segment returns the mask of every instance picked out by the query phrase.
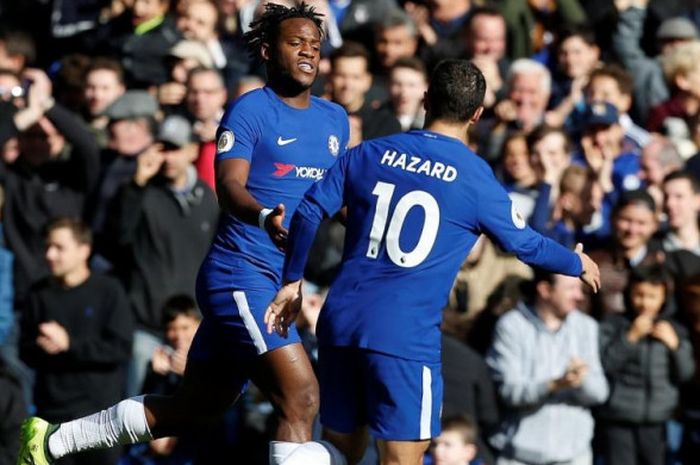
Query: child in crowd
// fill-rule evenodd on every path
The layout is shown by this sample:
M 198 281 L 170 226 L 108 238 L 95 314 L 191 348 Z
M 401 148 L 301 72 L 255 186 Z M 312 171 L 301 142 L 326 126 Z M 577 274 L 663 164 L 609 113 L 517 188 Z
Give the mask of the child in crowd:
M 610 384 L 610 398 L 600 411 L 603 454 L 607 465 L 621 465 L 634 464 L 663 465 L 665 461 L 665 423 L 671 419 L 678 404 L 680 385 L 691 378 L 695 368 L 691 343 L 685 329 L 669 318 L 672 311 L 668 275 L 660 264 L 633 268 L 625 294 L 626 304 L 626 313 L 622 315 L 612 315 L 600 324 L 601 356 L 603 367 Z
M 477 433 L 477 426 L 470 418 L 458 416 L 445 418 L 442 422 L 442 430 L 439 436 L 433 439 L 433 443 L 431 449 L 432 463 L 435 465 L 480 465 L 483 463 L 478 458 L 478 451 L 476 443 Z

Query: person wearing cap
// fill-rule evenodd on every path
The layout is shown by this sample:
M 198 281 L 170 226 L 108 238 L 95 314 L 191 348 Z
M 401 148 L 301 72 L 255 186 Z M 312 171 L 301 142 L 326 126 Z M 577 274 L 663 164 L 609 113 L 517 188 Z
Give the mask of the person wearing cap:
M 108 244 L 103 243 L 102 234 L 107 215 L 108 206 L 122 183 L 131 178 L 136 170 L 136 158 L 154 143 L 154 134 L 155 116 L 158 110 L 157 102 L 148 92 L 140 90 L 129 90 L 101 112 L 101 116 L 107 119 L 107 145 L 101 152 L 102 167 L 99 184 L 92 198 L 90 206 L 90 223 L 96 238 L 95 244 L 96 254 L 108 260 L 112 253 Z
M 635 85 L 634 94 L 634 114 L 641 122 L 645 121 L 649 110 L 654 106 L 659 104 L 668 99 L 670 94 L 664 75 L 660 59 L 669 54 L 678 44 L 691 41 L 698 40 L 699 36 L 694 23 L 686 18 L 678 17 L 669 18 L 662 22 L 656 33 L 656 40 L 659 46 L 660 56 L 654 57 L 647 56 L 640 44 L 647 15 L 647 6 L 650 0 L 621 0 L 614 2 L 619 14 L 618 23 L 613 33 L 612 40 L 613 49 L 624 67 L 633 76 Z
M 181 40 L 170 50 L 166 61 L 169 69 L 169 76 L 168 81 L 158 86 L 157 99 L 166 112 L 177 112 L 185 96 L 186 90 L 186 84 L 189 72 L 196 68 L 204 68 L 208 69 L 213 67 L 212 57 L 204 45 L 198 42 L 189 40 Z
M 583 115 L 583 134 L 581 140 L 581 146 L 582 150 L 575 159 L 593 169 L 599 177 L 600 182 L 606 192 L 632 190 L 639 188 L 641 183 L 638 174 L 640 169 L 638 153 L 632 152 L 623 152 L 624 133 L 619 123 L 619 113 L 617 109 L 611 102 L 595 101 L 587 105 Z
M 582 125 L 581 150 L 574 155 L 574 163 L 586 166 L 594 172 L 604 195 L 601 207 L 590 223 L 586 225 L 584 237 L 580 238 L 585 244 L 594 245 L 603 240 L 610 234 L 610 214 L 619 194 L 625 191 L 634 190 L 641 187 L 639 153 L 632 151 L 624 151 L 624 132 L 619 122 L 619 113 L 617 109 L 611 102 L 595 101 L 586 105 L 582 117 Z
M 192 143 L 192 131 L 190 123 L 183 116 L 171 115 L 162 122 L 155 137 L 156 142 L 136 157 L 136 168 L 132 178 L 122 185 L 108 213 L 105 235 L 109 243 L 115 246 L 114 264 L 116 273 L 125 285 L 136 324 L 132 357 L 129 367 L 127 390 L 129 395 L 139 394 L 152 352 L 161 339 L 163 304 L 169 296 L 182 293 L 194 295 L 196 273 L 209 247 L 218 226 L 219 209 L 214 192 L 199 178 L 192 164 L 197 154 L 196 145 Z

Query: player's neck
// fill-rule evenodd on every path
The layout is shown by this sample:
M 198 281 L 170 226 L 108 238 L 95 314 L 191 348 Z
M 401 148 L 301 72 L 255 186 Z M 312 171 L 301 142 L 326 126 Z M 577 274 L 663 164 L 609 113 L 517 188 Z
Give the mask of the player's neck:
M 305 109 L 310 106 L 311 90 L 309 89 L 302 90 L 298 86 L 292 85 L 282 79 L 270 79 L 267 84 L 284 103 L 294 108 Z
M 466 145 L 468 144 L 468 140 L 467 131 L 470 125 L 469 123 L 464 123 L 464 124 L 449 122 L 442 120 L 433 120 L 426 123 L 424 129 L 457 139 Z

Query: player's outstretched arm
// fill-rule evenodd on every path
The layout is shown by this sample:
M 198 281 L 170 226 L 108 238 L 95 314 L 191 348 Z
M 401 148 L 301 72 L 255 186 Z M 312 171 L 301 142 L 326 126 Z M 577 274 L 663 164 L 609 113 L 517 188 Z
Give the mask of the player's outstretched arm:
M 575 252 L 581 260 L 582 268 L 582 272 L 579 278 L 586 284 L 591 287 L 594 293 L 597 293 L 600 288 L 600 272 L 596 263 L 587 255 L 583 251 L 583 245 L 579 242 L 575 248 Z
M 227 158 L 216 163 L 216 189 L 220 207 L 226 212 L 233 215 L 240 220 L 246 223 L 258 226 L 260 223 L 260 215 L 264 208 L 257 201 L 248 191 L 246 186 L 250 168 L 250 161 L 240 158 Z
M 301 284 L 301 280 L 286 283 L 282 286 L 269 306 L 264 316 L 264 321 L 267 327 L 268 334 L 272 334 L 273 330 L 283 337 L 287 337 L 289 327 L 295 320 L 301 308 L 302 303 Z

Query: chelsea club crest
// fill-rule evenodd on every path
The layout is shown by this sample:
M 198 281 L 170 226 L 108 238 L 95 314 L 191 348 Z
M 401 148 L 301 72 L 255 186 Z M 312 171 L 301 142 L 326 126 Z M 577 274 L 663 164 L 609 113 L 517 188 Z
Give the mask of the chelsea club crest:
M 330 153 L 334 156 L 338 156 L 340 147 L 339 141 L 338 137 L 334 135 L 330 135 L 328 139 L 328 148 Z

